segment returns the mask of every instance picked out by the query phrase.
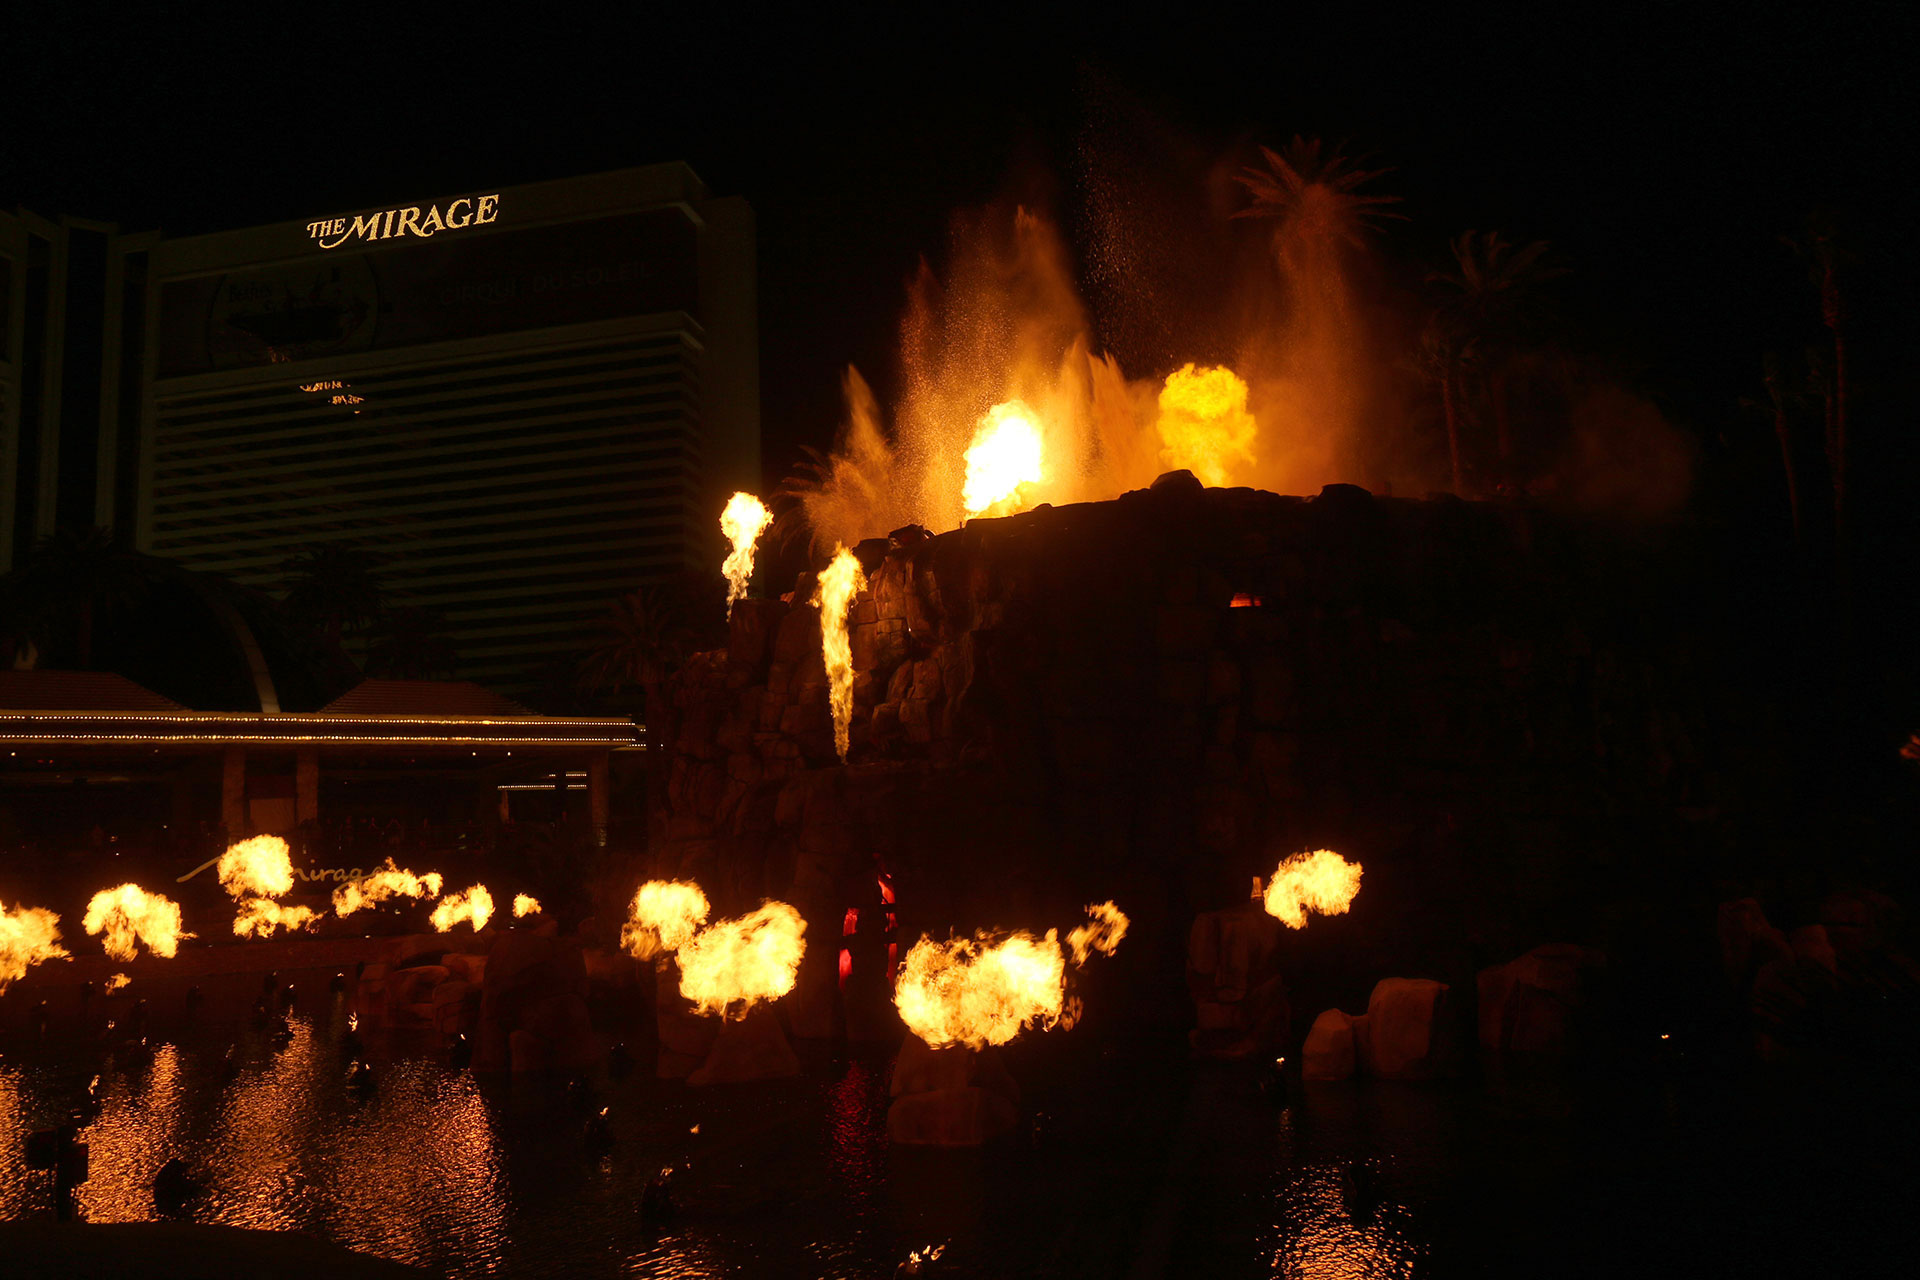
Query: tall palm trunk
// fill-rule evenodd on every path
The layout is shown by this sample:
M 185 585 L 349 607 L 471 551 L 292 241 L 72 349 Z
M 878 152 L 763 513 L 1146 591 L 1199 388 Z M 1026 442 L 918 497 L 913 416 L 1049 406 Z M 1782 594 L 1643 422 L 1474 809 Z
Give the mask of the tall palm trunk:
M 1793 454 L 1791 434 L 1784 393 L 1781 387 L 1778 360 L 1770 354 L 1766 359 L 1764 379 L 1772 406 L 1774 427 L 1782 459 L 1795 543 L 1800 546 L 1803 539 L 1802 516 L 1798 477 Z
M 1827 447 L 1834 496 L 1836 537 L 1843 549 L 1847 542 L 1848 446 L 1846 344 L 1842 325 L 1843 311 L 1833 262 L 1830 256 L 1823 264 L 1821 283 L 1822 321 L 1832 334 L 1834 363 L 1828 398 Z
M 1450 368 L 1441 374 L 1442 402 L 1448 441 L 1453 491 L 1457 496 L 1465 497 L 1460 444 L 1458 391 L 1455 372 Z
M 666 748 L 673 738 L 669 724 L 670 718 L 665 695 L 665 681 L 656 677 L 641 681 L 644 698 L 644 773 L 646 781 L 646 829 L 650 858 L 663 848 L 668 834 L 671 762 Z
M 1507 375 L 1505 370 L 1496 368 L 1488 375 L 1488 392 L 1496 430 L 1499 472 L 1496 483 L 1504 488 L 1511 488 L 1513 481 L 1512 453 L 1507 390 Z

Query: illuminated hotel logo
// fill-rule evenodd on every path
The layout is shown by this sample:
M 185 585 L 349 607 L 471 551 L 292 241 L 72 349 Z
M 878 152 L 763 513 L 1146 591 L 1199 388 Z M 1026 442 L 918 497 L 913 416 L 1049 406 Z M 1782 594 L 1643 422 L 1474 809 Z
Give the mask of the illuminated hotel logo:
M 309 235 L 322 249 L 334 249 L 350 241 L 374 241 L 411 235 L 429 239 L 438 232 L 488 224 L 498 219 L 498 193 L 452 200 L 444 206 L 404 206 L 352 217 L 317 221 L 305 224 Z

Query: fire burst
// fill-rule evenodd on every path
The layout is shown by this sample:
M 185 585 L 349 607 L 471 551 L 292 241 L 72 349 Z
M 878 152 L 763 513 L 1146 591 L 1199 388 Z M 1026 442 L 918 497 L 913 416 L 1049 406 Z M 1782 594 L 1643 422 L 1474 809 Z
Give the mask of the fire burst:
M 637 959 L 649 959 L 664 953 L 677 951 L 688 943 L 710 914 L 709 902 L 699 885 L 689 882 L 655 880 L 640 885 L 630 907 L 629 920 L 622 925 L 621 946 Z
M 265 897 L 250 897 L 241 901 L 233 925 L 234 935 L 266 937 L 271 935 L 277 927 L 291 931 L 311 927 L 320 918 L 316 912 L 306 906 L 286 906 Z
M 463 893 L 446 896 L 435 907 L 429 920 L 436 932 L 448 932 L 456 924 L 464 920 L 469 921 L 475 933 L 484 928 L 494 912 L 494 903 L 489 890 L 483 884 L 476 884 Z
M 1168 376 L 1158 398 L 1159 413 L 1157 429 L 1163 446 L 1159 454 L 1163 467 L 1188 469 L 1207 486 L 1225 486 L 1237 468 L 1250 467 L 1255 463 L 1254 442 L 1258 431 L 1255 418 L 1248 410 L 1249 386 L 1229 368 L 1221 367 L 1198 368 L 1190 362 Z
M 1307 910 L 1330 915 L 1346 913 L 1359 888 L 1363 869 L 1361 864 L 1348 862 L 1332 850 L 1318 850 L 1289 857 L 1279 864 L 1265 892 L 1264 902 L 1265 910 L 1295 930 L 1307 925 Z
M 676 957 L 682 976 L 679 991 L 703 1013 L 715 1013 L 727 1018 L 742 1018 L 756 1001 L 776 999 L 793 989 L 804 950 L 805 922 L 792 905 L 770 900 L 744 917 L 726 920 L 702 930 L 680 949 Z
M 720 518 L 722 532 L 732 545 L 732 551 L 724 560 L 723 571 L 729 585 L 727 604 L 729 613 L 734 602 L 744 597 L 753 569 L 755 542 L 773 518 L 771 512 L 758 498 L 746 492 L 736 492 L 729 501 Z
M 412 898 L 438 897 L 442 887 L 442 877 L 436 871 L 420 876 L 396 866 L 390 856 L 384 867 L 358 879 L 341 884 L 334 892 L 332 899 L 335 913 L 343 917 L 397 895 Z
M 82 926 L 89 935 L 105 934 L 102 941 L 104 952 L 112 959 L 125 962 L 135 958 L 138 944 L 144 944 L 153 954 L 167 958 L 175 957 L 180 939 L 195 936 L 182 930 L 180 906 L 161 895 L 149 893 L 135 884 L 129 883 L 95 893 L 89 904 Z
M 216 870 L 221 887 L 236 898 L 250 894 L 268 897 L 279 897 L 291 891 L 293 876 L 288 846 L 285 840 L 273 835 L 261 835 L 229 845 L 218 861 Z
M 542 912 L 542 907 L 539 901 L 531 895 L 521 893 L 516 896 L 513 905 L 513 914 L 516 919 Z
M 1043 450 L 1041 430 L 1033 411 L 1022 401 L 1014 400 L 994 405 L 981 419 L 965 455 L 966 473 L 962 496 L 966 518 L 970 519 L 1003 504 L 1011 508 L 1023 485 L 1037 485 L 1043 480 Z
M 839 546 L 830 565 L 820 574 L 813 601 L 819 610 L 824 664 L 829 678 L 831 706 L 837 753 L 843 761 L 848 757 L 850 744 L 849 729 L 853 706 L 853 671 L 848 617 L 855 595 L 867 585 L 858 559 L 843 546 Z
M 895 1004 L 909 1030 L 932 1048 L 963 1044 L 975 1049 L 1007 1043 L 1027 1027 L 1072 1026 L 1078 1001 L 1068 1002 L 1065 992 L 1066 956 L 1053 929 L 1040 939 L 1022 931 L 997 942 L 983 936 L 940 943 L 923 936 L 906 955 L 895 989 Z M 1094 951 L 1110 955 L 1127 932 L 1128 920 L 1112 901 L 1089 907 L 1090 923 L 1074 930 L 1068 939 L 1077 967 Z
M 0 992 L 24 975 L 28 967 L 55 959 L 71 958 L 69 953 L 59 945 L 59 916 L 48 909 L 33 907 L 6 908 L 0 903 Z
M 320 916 L 305 906 L 285 907 L 272 900 L 291 891 L 294 879 L 287 842 L 274 835 L 261 835 L 233 844 L 220 857 L 216 871 L 222 887 L 240 902 L 232 931 L 238 936 L 268 936 L 277 928 L 295 930 L 312 926 Z

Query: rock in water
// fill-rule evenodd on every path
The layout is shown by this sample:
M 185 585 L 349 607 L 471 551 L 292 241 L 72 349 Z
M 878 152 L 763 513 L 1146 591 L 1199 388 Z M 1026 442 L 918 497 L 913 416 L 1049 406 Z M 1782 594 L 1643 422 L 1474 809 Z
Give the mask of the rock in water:
M 704 1063 L 687 1077 L 689 1085 L 701 1085 L 793 1077 L 800 1073 L 800 1064 L 771 1008 L 761 1005 L 749 1010 L 743 1020 L 723 1022 Z
M 980 1146 L 1017 1128 L 1018 1113 L 1012 1102 L 999 1093 L 978 1086 L 958 1089 L 941 1089 L 905 1095 L 894 1100 L 888 1111 L 888 1132 L 891 1140 L 899 1144 L 956 1147 Z
M 665 1166 L 654 1178 L 650 1179 L 643 1190 L 640 1203 L 640 1213 L 643 1221 L 653 1224 L 662 1224 L 672 1221 L 677 1213 L 671 1187 L 673 1168 Z
M 1449 988 L 1446 984 L 1426 979 L 1387 978 L 1377 984 L 1369 1000 L 1367 1019 L 1367 1046 L 1371 1052 L 1362 1056 L 1367 1073 L 1383 1079 L 1422 1080 L 1445 1074 L 1452 1066 L 1453 1048 L 1450 1022 Z
M 1320 1014 L 1312 1025 L 1304 1044 L 1302 1074 L 1304 1080 L 1321 1082 L 1342 1081 L 1355 1075 L 1358 1063 L 1352 1017 L 1339 1009 L 1329 1009 Z
M 199 1182 L 192 1177 L 186 1161 L 176 1157 L 163 1165 L 154 1178 L 152 1192 L 155 1208 L 160 1214 L 179 1214 L 201 1190 Z

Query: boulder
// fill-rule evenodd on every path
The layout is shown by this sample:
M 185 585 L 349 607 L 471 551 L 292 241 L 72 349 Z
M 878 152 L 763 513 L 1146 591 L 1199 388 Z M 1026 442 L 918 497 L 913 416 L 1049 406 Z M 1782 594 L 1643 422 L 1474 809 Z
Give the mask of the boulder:
M 1777 959 L 1792 960 L 1792 951 L 1784 936 L 1770 924 L 1760 903 L 1751 897 L 1720 904 L 1718 911 L 1718 933 L 1723 965 L 1728 978 L 1736 987 L 1744 989 L 1758 968 L 1767 961 Z
M 909 1034 L 904 1039 L 895 1061 L 890 1087 L 891 1096 L 897 1098 L 911 1094 L 958 1090 L 973 1087 L 983 1088 L 1001 1095 L 1012 1103 L 1019 1103 L 1020 1092 L 997 1051 L 991 1048 L 976 1051 L 963 1046 L 950 1046 L 937 1049 L 928 1046 L 916 1036 Z
M 1387 978 L 1376 984 L 1369 1001 L 1367 1016 L 1370 1053 L 1364 1061 L 1369 1073 L 1382 1079 L 1423 1080 L 1445 1073 L 1452 1066 L 1452 1048 L 1448 1022 L 1450 1011 L 1447 984 L 1425 979 Z
M 1547 944 L 1505 964 L 1484 969 L 1477 977 L 1479 1043 L 1489 1051 L 1565 1055 L 1578 1047 L 1583 1010 L 1588 1003 L 1595 973 L 1604 965 L 1604 954 L 1572 944 Z
M 750 1009 L 743 1020 L 720 1022 L 705 1061 L 687 1076 L 688 1084 L 697 1086 L 791 1077 L 800 1074 L 800 1063 L 770 1006 L 761 1005 Z
M 520 1065 L 552 1059 L 567 1063 L 590 1062 L 597 1052 L 586 1012 L 587 974 L 579 939 L 510 929 L 499 936 L 484 967 L 473 1064 L 475 1071 L 548 1069 Z M 516 1049 L 516 1034 L 525 1031 L 544 1043 Z
M 1237 908 L 1199 914 L 1190 931 L 1187 971 L 1188 987 L 1196 1006 L 1196 1028 L 1189 1040 L 1194 1052 L 1203 1057 L 1234 1060 L 1278 1050 L 1290 1036 L 1290 1011 L 1285 988 L 1275 968 L 1280 923 L 1251 901 Z
M 979 1086 L 905 1094 L 895 1099 L 889 1109 L 887 1121 L 890 1140 L 898 1144 L 952 1147 L 977 1147 L 1016 1128 L 1019 1116 L 1013 1103 L 999 1093 Z
M 1352 1017 L 1339 1009 L 1328 1009 L 1318 1016 L 1309 1031 L 1302 1052 L 1302 1078 L 1311 1081 L 1339 1081 L 1351 1078 L 1357 1070 L 1357 1056 Z

